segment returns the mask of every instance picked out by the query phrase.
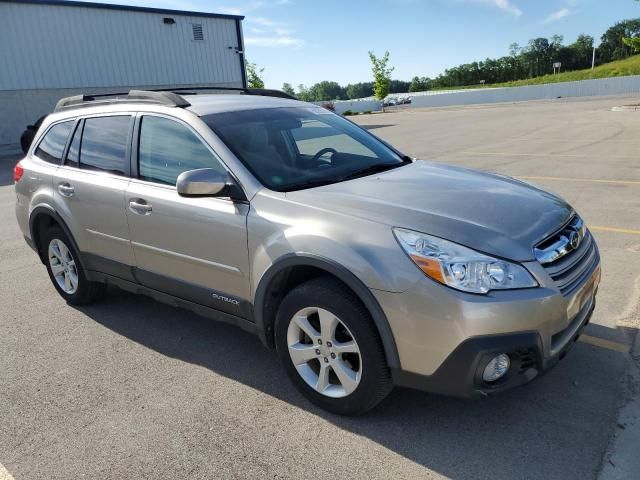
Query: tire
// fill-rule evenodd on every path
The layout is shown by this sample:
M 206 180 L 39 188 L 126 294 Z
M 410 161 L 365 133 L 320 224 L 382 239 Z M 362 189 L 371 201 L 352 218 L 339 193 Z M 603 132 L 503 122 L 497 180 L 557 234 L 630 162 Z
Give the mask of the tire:
M 106 289 L 106 284 L 89 281 L 79 261 L 79 255 L 74 246 L 62 229 L 58 226 L 52 226 L 44 233 L 41 244 L 48 274 L 54 286 L 60 295 L 71 305 L 85 305 L 93 302 L 103 295 Z
M 358 415 L 373 409 L 389 394 L 393 387 L 381 340 L 368 311 L 355 295 L 340 282 L 330 277 L 319 277 L 296 287 L 285 296 L 278 310 L 275 323 L 275 344 L 280 359 L 289 377 L 299 391 L 309 400 L 325 410 L 342 415 Z

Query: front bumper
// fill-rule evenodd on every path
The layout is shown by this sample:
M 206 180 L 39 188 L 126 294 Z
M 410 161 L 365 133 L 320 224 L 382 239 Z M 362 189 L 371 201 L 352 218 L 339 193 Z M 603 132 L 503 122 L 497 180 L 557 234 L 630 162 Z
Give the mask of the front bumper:
M 589 322 L 595 306 L 594 296 L 565 331 L 559 332 L 557 351 L 549 356 L 545 356 L 542 338 L 538 332 L 528 332 L 478 337 L 467 340 L 458 346 L 433 375 L 421 375 L 397 369 L 392 371 L 393 378 L 396 385 L 447 395 L 470 398 L 484 396 L 506 390 L 527 383 L 554 366 L 561 360 L 577 341 L 583 329 Z M 487 383 L 482 378 L 484 368 L 491 359 L 501 353 L 507 353 L 511 361 L 511 367 L 505 376 L 495 382 Z
M 555 365 L 573 345 L 590 319 L 595 305 L 595 299 L 600 279 L 599 257 L 588 275 L 570 294 L 562 294 L 538 264 L 527 265 L 540 284 L 540 288 L 497 292 L 484 296 L 461 293 L 430 281 L 421 282 L 413 289 L 402 293 L 374 292 L 388 318 L 399 353 L 401 368 L 392 371 L 395 384 L 443 394 L 466 397 L 486 395 L 526 383 Z M 500 352 L 509 354 L 512 366 L 504 378 L 490 384 L 482 381 L 482 373 L 489 360 Z

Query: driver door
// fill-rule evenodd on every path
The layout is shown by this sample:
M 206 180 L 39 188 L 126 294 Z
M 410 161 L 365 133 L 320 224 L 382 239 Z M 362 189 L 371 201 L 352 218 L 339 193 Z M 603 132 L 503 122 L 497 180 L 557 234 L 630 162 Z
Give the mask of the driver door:
M 202 168 L 214 168 L 226 173 L 226 168 L 212 150 L 190 126 L 178 119 L 158 114 L 145 114 L 138 117 L 136 141 L 134 145 L 134 174 L 126 191 L 127 218 L 129 223 L 131 243 L 136 260 L 136 277 L 140 283 L 150 288 L 237 316 L 249 318 L 249 265 L 247 245 L 246 217 L 249 210 L 249 204 L 234 202 L 227 198 L 186 198 L 178 195 L 175 185 L 177 176 L 184 171 Z

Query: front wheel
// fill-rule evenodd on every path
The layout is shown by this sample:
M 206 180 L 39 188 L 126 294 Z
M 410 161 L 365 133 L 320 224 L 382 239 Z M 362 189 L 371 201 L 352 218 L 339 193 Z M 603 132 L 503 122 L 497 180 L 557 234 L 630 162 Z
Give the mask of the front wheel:
M 305 283 L 295 288 L 284 298 L 278 311 L 275 328 L 275 340 L 279 356 L 289 376 L 297 388 L 311 401 L 326 410 L 340 414 L 361 414 L 373 408 L 386 397 L 393 388 L 381 341 L 369 313 L 359 300 L 340 283 L 330 277 L 322 277 Z

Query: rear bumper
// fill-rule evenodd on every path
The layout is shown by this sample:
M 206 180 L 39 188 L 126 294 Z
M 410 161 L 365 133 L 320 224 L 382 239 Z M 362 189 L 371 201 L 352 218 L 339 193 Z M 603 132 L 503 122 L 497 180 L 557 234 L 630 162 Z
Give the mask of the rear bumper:
M 557 344 L 552 354 L 546 355 L 541 335 L 537 332 L 524 332 L 511 334 L 493 335 L 472 338 L 461 343 L 432 375 L 422 375 L 397 369 L 392 371 L 394 383 L 399 386 L 417 389 L 439 394 L 469 398 L 485 396 L 525 384 L 555 366 L 567 353 L 578 339 L 583 329 L 589 322 L 595 306 L 595 295 L 582 309 L 576 317 L 564 331 L 558 333 Z M 488 383 L 483 381 L 482 376 L 484 368 L 493 357 L 501 353 L 507 353 L 511 361 L 511 366 L 507 374 L 496 382 Z

